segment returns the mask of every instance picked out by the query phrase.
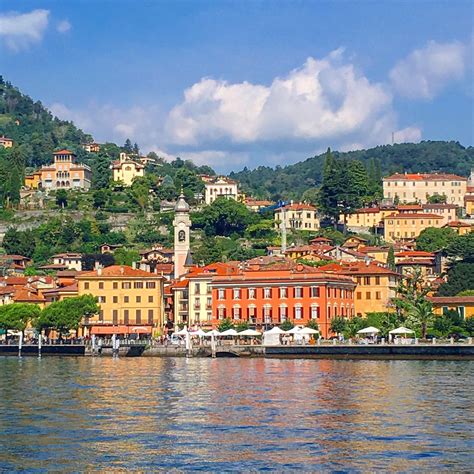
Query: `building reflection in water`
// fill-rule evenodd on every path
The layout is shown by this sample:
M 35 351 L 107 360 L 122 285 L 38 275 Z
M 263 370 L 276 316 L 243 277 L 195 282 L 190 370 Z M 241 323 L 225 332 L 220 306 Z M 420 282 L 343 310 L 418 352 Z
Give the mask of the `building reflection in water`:
M 462 469 L 473 467 L 472 422 L 468 414 L 474 371 L 473 362 L 288 360 L 266 359 L 52 358 L 0 359 L 0 456 L 5 470 L 33 469 L 68 470 L 201 468 L 209 470 L 274 468 L 279 469 L 367 470 Z

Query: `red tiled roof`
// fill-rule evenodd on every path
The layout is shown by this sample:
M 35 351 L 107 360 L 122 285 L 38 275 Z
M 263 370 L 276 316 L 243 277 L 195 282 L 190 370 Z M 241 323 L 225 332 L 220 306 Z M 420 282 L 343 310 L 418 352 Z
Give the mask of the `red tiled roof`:
M 100 271 L 96 270 L 89 272 L 82 273 L 82 274 L 77 276 L 77 279 L 98 278 L 140 278 L 144 277 L 151 278 L 163 278 L 156 274 L 145 271 L 138 269 L 133 268 L 128 266 L 113 265 L 101 269 Z
M 443 219 L 443 217 L 439 215 L 435 214 L 427 213 L 403 213 L 399 214 L 391 214 L 384 217 L 383 220 L 395 218 L 402 219 L 420 219 L 425 218 L 431 219 L 429 218 L 436 219 Z
M 408 210 L 421 210 L 423 209 L 421 205 L 417 204 L 403 204 L 401 205 L 397 205 L 396 208 L 398 210 L 403 210 L 401 211 Z
M 295 211 L 299 211 L 308 210 L 315 211 L 316 209 L 315 207 L 309 204 L 301 203 L 296 203 L 294 204 L 290 204 L 280 208 L 275 209 L 275 212 L 279 212 L 284 210 L 286 211 L 290 210 Z
M 457 228 L 464 227 L 471 227 L 471 225 L 460 221 L 452 221 L 448 223 L 443 227 L 453 227 Z
M 412 181 L 417 180 L 415 181 L 430 180 L 460 180 L 467 181 L 467 178 L 453 174 L 438 173 L 414 174 L 407 174 L 409 173 L 403 174 L 397 173 L 390 176 L 383 178 L 383 180 L 405 180 Z
M 427 297 L 427 299 L 433 303 L 442 304 L 473 304 L 474 306 L 474 296 L 454 296 L 450 297 Z
M 431 204 L 427 203 L 422 205 L 423 209 L 457 209 L 458 207 L 457 205 L 451 204 L 439 203 L 435 203 Z
M 39 295 L 27 288 L 21 288 L 16 290 L 14 294 L 13 299 L 15 302 L 22 302 L 41 303 L 45 301 L 44 297 L 43 297 Z
M 420 259 L 408 258 L 406 259 L 400 260 L 396 263 L 397 267 L 399 265 L 410 265 L 408 266 L 415 265 L 427 265 L 431 266 L 435 265 L 435 263 L 433 259 Z
M 402 251 L 395 254 L 396 257 L 433 257 L 436 255 L 435 254 L 431 252 L 419 251 Z
M 62 149 L 62 150 L 57 151 L 52 154 L 55 155 L 59 155 L 57 154 L 66 155 L 73 155 L 75 154 L 71 151 L 66 149 Z

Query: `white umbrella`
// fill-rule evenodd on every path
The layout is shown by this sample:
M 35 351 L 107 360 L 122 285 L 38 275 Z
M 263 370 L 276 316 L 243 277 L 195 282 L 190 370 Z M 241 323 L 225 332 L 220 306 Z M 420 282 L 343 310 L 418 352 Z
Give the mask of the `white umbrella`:
M 380 332 L 380 330 L 374 327 L 366 327 L 368 328 L 364 328 L 358 331 L 357 334 L 376 334 Z
M 174 334 L 178 335 L 184 335 L 188 334 L 188 332 L 186 328 L 185 327 L 179 331 Z
M 237 336 L 238 334 L 236 330 L 234 329 L 229 329 L 220 333 L 220 336 Z
M 317 334 L 319 333 L 319 331 L 308 327 L 305 327 L 301 329 L 300 334 L 304 334 L 308 335 Z
M 390 333 L 388 334 L 399 335 L 397 334 L 403 335 L 408 334 L 412 334 L 415 332 L 412 330 L 404 327 L 400 327 L 388 332 Z
M 197 336 L 201 337 L 206 336 L 207 333 L 202 330 L 203 329 L 198 329 L 197 331 L 191 332 L 190 333 L 191 336 Z
M 301 330 L 302 330 L 300 327 L 296 326 L 291 329 L 292 330 L 287 331 L 288 334 L 301 334 Z
M 204 336 L 207 337 L 218 336 L 222 334 L 218 331 L 214 329 L 210 331 L 205 333 Z
M 276 326 L 271 329 L 267 331 L 264 332 L 264 334 L 288 334 L 288 332 L 286 331 L 281 330 L 278 326 Z
M 237 334 L 240 336 L 261 336 L 262 334 L 258 331 L 252 329 L 248 329 L 243 331 Z

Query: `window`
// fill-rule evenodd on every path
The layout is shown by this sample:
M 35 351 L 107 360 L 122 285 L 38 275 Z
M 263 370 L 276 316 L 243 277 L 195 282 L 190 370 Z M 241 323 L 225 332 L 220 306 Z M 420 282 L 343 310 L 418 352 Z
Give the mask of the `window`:
M 136 311 L 136 324 L 141 324 L 141 311 L 142 310 L 138 309 Z
M 281 287 L 280 290 L 280 298 L 287 298 L 287 288 L 285 287 Z
M 318 319 L 320 317 L 319 314 L 319 307 L 315 306 L 312 306 L 311 309 L 311 318 L 314 319 Z
M 327 318 L 330 319 L 331 317 L 331 307 L 329 306 L 327 306 Z
M 113 303 L 118 303 L 118 297 L 117 296 L 113 296 Z
M 154 318 L 154 313 L 153 309 L 149 309 L 148 312 L 148 324 L 153 324 Z
M 155 289 L 156 287 L 156 282 L 146 282 L 146 288 L 149 289 Z
M 116 325 L 118 324 L 118 310 L 113 310 L 112 313 L 113 324 Z
M 102 322 L 104 321 L 104 311 L 102 310 L 100 310 L 99 315 L 99 321 Z
M 302 319 L 303 313 L 302 307 L 300 306 L 296 306 L 294 309 L 294 315 L 295 319 Z
M 465 308 L 464 306 L 460 306 L 457 308 L 459 316 L 464 319 L 465 317 Z
M 118 282 L 113 282 L 113 289 L 118 289 Z
M 255 309 L 256 311 L 255 307 L 252 306 L 248 308 L 248 319 L 250 320 L 254 318 L 255 316 Z
M 320 295 L 320 291 L 319 287 L 311 287 L 311 297 L 316 298 L 318 298 Z
M 84 285 L 84 289 L 88 290 L 90 287 L 89 282 L 85 282 Z
M 266 323 L 270 323 L 272 318 L 272 310 L 271 306 L 265 306 L 263 310 L 264 322 Z
M 106 303 L 106 297 L 104 296 L 98 296 L 98 302 L 101 303 Z
M 370 277 L 364 277 L 364 285 L 370 285 Z
M 226 311 L 225 307 L 219 307 L 218 310 L 218 319 L 225 319 L 226 315 Z
M 149 297 L 148 295 L 148 303 L 153 303 L 154 297 L 150 295 Z
M 220 300 L 224 300 L 225 298 L 225 290 L 223 289 L 219 289 L 218 292 L 218 299 Z
M 129 296 L 124 296 L 124 303 L 129 303 Z
M 279 309 L 279 317 L 281 322 L 282 322 L 286 321 L 287 317 L 287 307 L 285 306 L 281 306 Z
M 141 303 L 141 296 L 136 296 L 136 303 Z
M 98 287 L 100 288 L 98 289 L 103 289 L 104 287 L 104 283 L 103 282 L 99 282 Z
M 264 298 L 266 299 L 270 299 L 271 297 L 271 288 L 264 288 Z
M 297 298 L 302 298 L 302 295 L 303 291 L 302 287 L 295 287 L 294 290 L 294 297 Z
M 240 319 L 241 313 L 241 308 L 239 307 L 234 307 L 233 310 L 233 318 L 236 319 Z
M 122 282 L 122 289 L 131 289 L 131 282 Z
M 134 282 L 134 288 L 137 289 L 143 289 L 143 282 Z
M 376 276 L 375 279 L 375 283 L 376 285 L 380 285 L 381 284 L 381 280 L 379 276 Z
M 195 292 L 196 294 L 200 294 L 201 293 L 200 288 L 201 290 L 200 285 L 200 283 L 195 283 Z
M 233 291 L 233 296 L 234 300 L 239 300 L 240 298 L 240 289 L 238 288 L 234 288 Z
M 371 299 L 371 292 L 366 292 L 366 299 L 369 300 Z
M 124 310 L 124 324 L 129 324 L 129 310 Z
M 248 299 L 255 299 L 255 288 L 249 288 L 248 291 Z
M 376 293 L 376 300 L 380 300 L 381 298 L 381 293 L 382 292 L 378 291 Z

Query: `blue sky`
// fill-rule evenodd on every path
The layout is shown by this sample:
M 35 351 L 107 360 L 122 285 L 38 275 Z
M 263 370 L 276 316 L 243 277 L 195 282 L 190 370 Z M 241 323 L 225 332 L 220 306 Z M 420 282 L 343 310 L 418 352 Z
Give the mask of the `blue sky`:
M 164 156 L 190 158 L 200 164 L 210 164 L 221 172 L 264 164 L 283 165 L 307 158 L 328 148 L 347 150 L 389 143 L 394 132 L 395 141 L 456 140 L 467 146 L 473 144 L 473 3 L 469 1 L 382 1 L 179 1 L 77 0 L 59 1 L 2 1 L 0 8 L 0 73 L 34 98 L 40 100 L 61 118 L 71 119 L 101 142 L 107 140 L 123 143 L 127 137 L 139 143 L 143 151 L 156 150 Z

